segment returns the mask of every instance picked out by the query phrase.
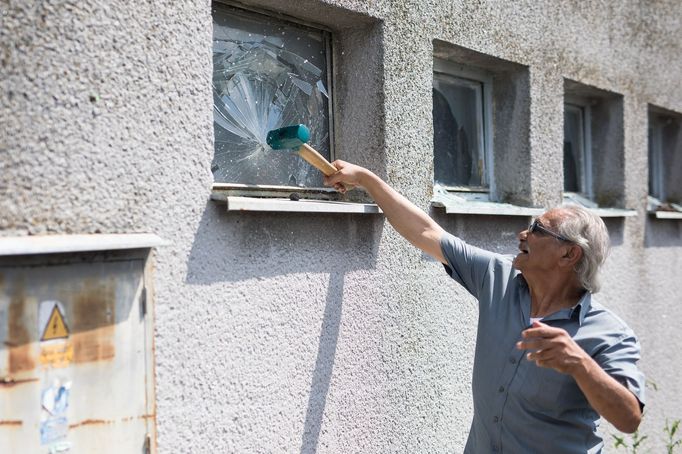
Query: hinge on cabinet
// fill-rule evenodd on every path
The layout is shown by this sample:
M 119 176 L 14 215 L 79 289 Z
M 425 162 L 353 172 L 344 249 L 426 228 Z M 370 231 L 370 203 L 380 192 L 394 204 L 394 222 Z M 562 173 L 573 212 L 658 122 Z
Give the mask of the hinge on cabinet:
M 141 318 L 145 317 L 147 313 L 147 296 L 146 287 L 143 287 L 140 296 L 140 314 Z
M 149 434 L 147 433 L 146 432 L 145 436 L 143 448 L 143 454 L 150 454 L 151 452 L 151 438 Z

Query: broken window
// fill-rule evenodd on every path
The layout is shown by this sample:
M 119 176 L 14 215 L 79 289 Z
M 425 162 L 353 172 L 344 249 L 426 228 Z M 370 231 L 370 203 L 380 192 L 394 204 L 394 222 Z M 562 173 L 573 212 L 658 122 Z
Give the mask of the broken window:
M 489 186 L 487 150 L 490 137 L 484 113 L 491 107 L 486 102 L 486 91 L 490 90 L 490 85 L 485 76 L 474 78 L 464 76 L 449 62 L 436 59 L 434 63 L 433 90 L 434 162 L 434 180 L 436 184 L 448 188 L 463 187 L 485 189 Z
M 648 149 L 649 161 L 649 195 L 660 200 L 665 200 L 664 180 L 663 145 L 662 147 L 663 131 L 666 121 L 662 116 L 649 113 Z
M 267 131 L 290 125 L 305 124 L 311 132 L 310 145 L 327 158 L 331 158 L 329 84 L 330 38 L 327 32 L 263 15 L 221 5 L 213 5 L 213 81 L 215 152 L 212 164 L 212 171 L 216 182 L 256 185 L 276 185 L 322 187 L 322 174 L 295 154 L 285 150 L 272 150 L 266 143 Z
M 563 148 L 564 200 L 591 208 L 607 209 L 623 209 L 625 205 L 625 177 L 623 107 L 623 95 L 604 90 L 575 81 L 564 79 L 564 133 Z
M 682 212 L 682 180 L 681 176 L 682 162 L 682 115 L 661 109 L 650 107 L 648 115 L 649 125 L 648 149 L 649 163 L 649 187 L 650 205 L 653 205 L 654 211 L 671 211 Z
M 589 180 L 589 164 L 590 144 L 586 139 L 588 135 L 589 122 L 587 118 L 589 114 L 589 106 L 582 106 L 567 103 L 564 107 L 564 154 L 563 159 L 564 181 L 564 191 L 581 194 L 588 198 L 591 198 L 590 191 L 591 183 Z

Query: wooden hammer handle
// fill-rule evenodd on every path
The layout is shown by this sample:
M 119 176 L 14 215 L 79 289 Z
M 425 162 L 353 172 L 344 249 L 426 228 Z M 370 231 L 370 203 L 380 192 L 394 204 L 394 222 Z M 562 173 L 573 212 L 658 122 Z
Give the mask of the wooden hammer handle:
M 314 149 L 307 144 L 304 143 L 298 150 L 298 154 L 305 160 L 313 166 L 318 169 L 327 176 L 331 175 L 337 172 L 337 169 L 326 159 L 319 153 Z

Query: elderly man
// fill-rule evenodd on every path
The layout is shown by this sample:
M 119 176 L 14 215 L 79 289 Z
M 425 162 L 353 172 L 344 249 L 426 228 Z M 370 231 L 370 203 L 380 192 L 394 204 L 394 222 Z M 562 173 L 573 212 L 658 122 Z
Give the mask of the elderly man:
M 367 169 L 341 161 L 335 161 L 338 172 L 325 179 L 325 183 L 342 191 L 351 186 L 361 186 L 369 192 L 396 230 L 414 245 L 443 263 L 448 274 L 479 300 L 479 317 L 473 376 L 474 414 L 465 453 L 600 453 L 604 443 L 597 433 L 600 415 L 622 432 L 634 432 L 640 424 L 644 402 L 644 377 L 636 366 L 640 350 L 635 335 L 624 322 L 591 297 L 599 290 L 598 272 L 608 253 L 609 239 L 605 225 L 599 217 L 580 207 L 566 206 L 549 210 L 518 234 L 519 252 L 513 259 L 473 247 L 446 232 L 428 216 Z

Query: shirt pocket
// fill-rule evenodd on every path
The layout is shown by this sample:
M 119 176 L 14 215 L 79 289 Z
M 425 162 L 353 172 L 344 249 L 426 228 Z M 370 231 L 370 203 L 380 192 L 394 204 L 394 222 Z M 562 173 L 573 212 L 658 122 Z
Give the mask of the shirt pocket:
M 578 387 L 572 377 L 549 368 L 539 367 L 533 362 L 523 359 L 525 362 L 521 376 L 521 383 L 519 387 L 519 395 L 524 400 L 531 410 L 550 415 L 557 415 L 568 409 L 578 402 L 573 402 L 576 396 L 575 391 L 581 394 Z

